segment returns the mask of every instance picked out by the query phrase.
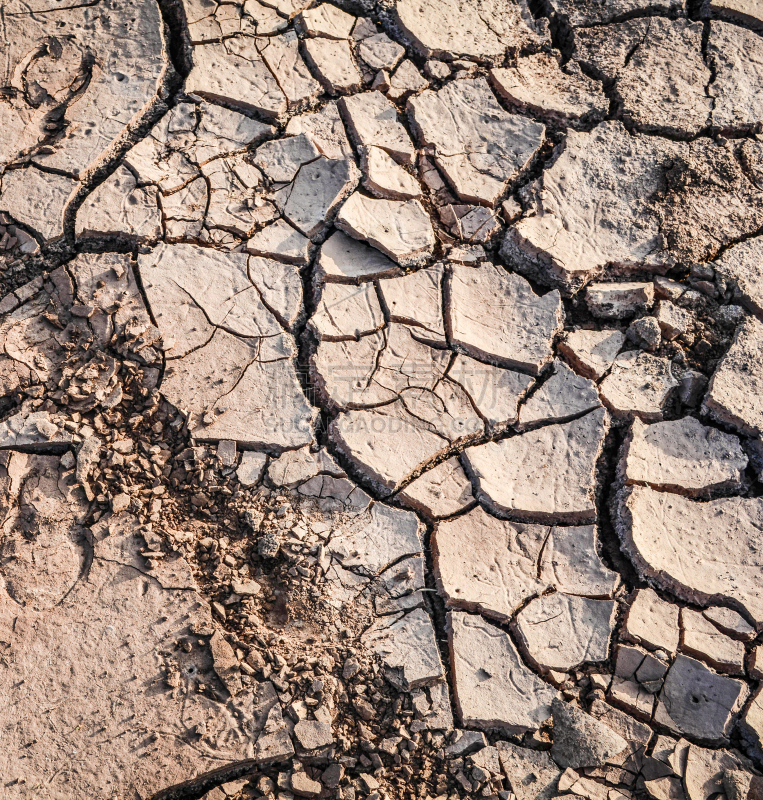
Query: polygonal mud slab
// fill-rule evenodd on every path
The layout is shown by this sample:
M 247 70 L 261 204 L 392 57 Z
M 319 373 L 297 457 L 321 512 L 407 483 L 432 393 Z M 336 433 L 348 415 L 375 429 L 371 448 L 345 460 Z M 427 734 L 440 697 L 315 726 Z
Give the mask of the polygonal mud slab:
M 557 698 L 552 703 L 554 727 L 554 735 L 551 753 L 553 759 L 560 767 L 576 769 L 601 766 L 610 761 L 627 749 L 628 744 L 624 738 L 607 725 L 572 704 L 568 704 Z
M 760 437 L 763 432 L 763 408 L 759 400 L 763 391 L 763 323 L 754 318 L 747 318 L 737 330 L 730 349 L 720 362 L 711 380 L 702 408 L 718 421 L 748 436 Z
M 441 2 L 413 0 L 399 0 L 394 7 L 396 20 L 404 34 L 420 54 L 428 58 L 440 58 L 444 56 L 470 56 L 482 59 L 498 57 L 511 47 L 520 49 L 528 45 L 539 45 L 548 40 L 548 34 L 542 23 L 536 22 L 524 0 L 478 0 L 468 3 L 452 0 Z
M 533 600 L 517 614 L 513 627 L 523 648 L 528 654 L 533 664 L 543 670 L 571 671 L 584 663 L 604 662 L 609 656 L 610 639 L 614 630 L 618 605 L 615 601 L 593 600 L 556 592 Z
M 677 146 L 669 141 L 632 137 L 619 122 L 604 122 L 591 133 L 569 132 L 564 149 L 555 161 L 531 187 L 528 199 L 537 209 L 536 215 L 522 219 L 508 230 L 501 252 L 504 261 L 525 273 L 566 292 L 574 292 L 609 264 L 619 268 L 645 267 L 659 271 L 664 269 L 665 254 L 660 247 L 659 223 L 650 211 L 648 197 L 658 189 L 663 178 L 662 160 L 674 154 Z M 606 196 L 609 224 L 601 227 L 594 210 Z
M 681 624 L 683 632 L 682 651 L 706 663 L 718 672 L 738 676 L 744 676 L 745 647 L 743 643 L 735 640 L 721 632 L 712 621 L 702 614 L 688 609 L 681 609 Z
M 465 202 L 493 206 L 508 184 L 524 169 L 543 143 L 544 127 L 523 117 L 507 114 L 498 103 L 484 78 L 453 81 L 439 91 L 426 91 L 408 101 L 408 112 L 420 145 L 433 149 L 435 161 L 459 198 Z
M 594 497 L 596 465 L 608 427 L 608 414 L 603 408 L 567 424 L 551 425 L 497 442 L 491 442 L 466 449 L 463 456 L 467 469 L 478 483 L 477 498 L 496 512 L 527 521 L 580 523 L 594 521 L 596 516 Z
M 741 709 L 749 693 L 748 689 L 742 681 L 719 675 L 694 659 L 679 654 L 668 672 L 655 714 L 655 721 L 678 734 L 687 734 L 705 742 L 718 745 L 726 742 L 736 716 Z
M 431 540 L 435 576 L 439 590 L 449 607 L 480 612 L 502 621 L 508 621 L 527 599 L 542 594 L 552 588 L 568 594 L 598 598 L 611 596 L 618 582 L 617 575 L 606 568 L 596 552 L 596 539 L 594 526 L 549 528 L 541 525 L 512 523 L 496 519 L 479 507 L 463 516 L 437 524 Z
M 0 680 L 0 692 L 24 717 L 23 727 L 16 716 L 3 722 L 5 746 L 0 757 L 8 798 L 28 798 L 29 788 L 43 783 L 50 797 L 101 796 L 105 785 L 109 793 L 149 795 L 162 788 L 229 762 L 251 757 L 256 736 L 253 718 L 248 725 L 239 722 L 240 711 L 252 712 L 252 695 L 230 698 L 216 676 L 206 637 L 211 633 L 209 606 L 197 592 L 188 563 L 180 558 L 151 572 L 139 552 L 145 548 L 143 530 L 132 516 L 106 517 L 90 530 L 81 529 L 75 520 L 87 509 L 84 499 L 62 474 L 58 458 L 12 453 L 1 469 L 17 486 L 26 482 L 25 497 L 11 498 L 2 523 L 7 538 L 1 566 L 9 593 L 0 605 L 0 627 L 8 661 Z M 12 559 L 7 545 L 25 524 L 18 514 L 18 502 L 34 505 L 39 528 L 36 541 L 27 540 Z M 197 690 L 200 683 L 218 687 L 219 697 L 214 700 Z M 198 724 L 210 730 L 201 739 L 191 732 Z M 176 689 L 164 681 L 169 672 L 177 675 Z M 29 748 L 31 739 L 48 743 L 51 747 Z M 190 643 L 187 652 L 174 646 L 180 640 Z M 25 596 L 17 594 L 16 585 L 24 587 Z M 119 714 L 106 712 L 117 705 Z
M 523 664 L 517 651 L 508 635 L 479 617 L 460 612 L 449 612 L 448 617 L 449 640 L 455 697 L 458 713 L 464 725 L 486 729 L 496 729 L 515 734 L 535 729 L 550 716 L 551 701 L 558 696 L 556 691 L 542 681 Z
M 529 598 L 541 594 L 549 588 L 549 583 L 539 579 L 539 564 L 549 529 L 543 526 L 515 524 L 497 519 L 478 507 L 463 516 L 438 524 L 431 541 L 435 574 L 439 590 L 450 607 L 482 612 L 501 621 L 508 621 L 516 610 Z
M 568 333 L 558 346 L 559 352 L 580 375 L 595 380 L 600 379 L 609 370 L 625 341 L 625 334 L 618 330 L 605 330 L 599 331 L 578 330 Z
M 564 422 L 598 408 L 601 404 L 595 384 L 586 378 L 576 375 L 563 361 L 555 361 L 552 366 L 553 372 L 520 409 L 519 428 L 533 427 L 543 423 L 557 423 Z
M 405 127 L 398 121 L 396 109 L 378 90 L 340 99 L 338 105 L 351 137 L 357 147 L 377 147 L 385 151 L 398 163 L 413 163 L 415 154 L 415 148 Z
M 727 22 L 711 21 L 708 39 L 707 52 L 714 69 L 714 79 L 708 87 L 708 95 L 713 98 L 712 125 L 726 132 L 749 131 L 761 117 L 760 85 L 763 80 L 763 44 L 758 34 Z
M 255 46 L 254 38 L 237 38 L 217 43 L 204 44 L 194 47 L 194 67 L 186 81 L 186 91 L 214 102 L 226 103 L 245 111 L 257 112 L 269 119 L 277 119 L 287 111 L 287 99 Z
M 759 317 L 763 317 L 763 278 L 758 269 L 759 260 L 763 255 L 763 237 L 754 237 L 746 241 L 741 242 L 726 250 L 713 266 L 721 275 L 735 283 L 738 287 L 742 296 L 742 301 L 750 311 Z
M 438 465 L 410 483 L 396 496 L 401 503 L 418 511 L 432 518 L 448 517 L 463 510 L 475 502 L 472 491 L 472 487 L 458 459 L 454 457 Z
M 585 45 L 598 63 L 596 72 L 609 82 L 614 84 L 613 91 L 621 107 L 624 118 L 639 130 L 684 138 L 695 136 L 710 124 L 713 101 L 705 89 L 714 77 L 703 59 L 702 48 L 703 23 L 655 17 L 623 24 L 625 28 L 643 29 L 643 35 L 637 39 L 629 52 L 621 52 L 622 60 L 609 57 L 604 61 L 601 57 L 602 50 L 607 53 L 608 44 L 612 37 L 609 28 L 592 28 L 584 34 Z M 676 59 L 681 64 L 680 70 L 676 70 Z M 576 32 L 576 39 L 581 38 L 581 32 Z
M 578 71 L 563 72 L 556 57 L 543 53 L 519 59 L 515 67 L 493 69 L 490 73 L 491 82 L 498 94 L 511 105 L 544 117 L 575 124 L 581 118 L 587 122 L 604 118 L 610 103 L 602 91 L 601 84 Z
M 762 566 L 759 554 L 761 525 L 763 521 L 763 501 L 758 498 L 725 498 L 702 503 L 674 494 L 659 492 L 643 487 L 635 486 L 624 489 L 619 496 L 617 530 L 624 547 L 642 575 L 687 601 L 701 603 L 726 601 L 744 609 L 759 625 L 763 620 L 763 590 L 760 583 Z M 666 540 L 671 543 L 670 549 L 665 547 Z
M 659 490 L 674 491 L 691 496 L 703 496 L 715 491 L 738 492 L 742 487 L 742 479 L 748 460 L 737 437 L 703 425 L 692 416 L 678 420 L 647 425 L 636 419 L 621 451 L 620 474 L 627 484 L 640 483 Z
M 166 398 L 193 414 L 192 424 L 199 438 L 206 440 L 232 439 L 253 446 L 282 448 L 302 445 L 312 441 L 312 423 L 316 412 L 309 407 L 297 379 L 293 358 L 295 345 L 274 314 L 261 301 L 266 296 L 292 321 L 301 303 L 301 285 L 298 280 L 289 294 L 282 277 L 275 288 L 280 298 L 270 289 L 271 277 L 263 273 L 258 259 L 254 258 L 255 268 L 248 272 L 249 258 L 243 254 L 224 254 L 188 245 L 160 246 L 150 254 L 139 256 L 139 267 L 149 305 L 164 337 L 169 359 L 162 388 Z
M 311 373 L 315 386 L 322 401 L 333 407 L 346 408 L 368 408 L 390 402 L 402 396 L 407 390 L 434 392 L 447 371 L 451 356 L 449 351 L 433 348 L 419 341 L 417 337 L 428 332 L 393 322 L 385 329 L 360 338 L 334 342 L 321 341 L 311 359 Z M 473 411 L 469 416 L 476 417 Z
M 500 253 L 507 264 L 548 285 L 557 286 L 566 293 L 573 293 L 607 267 L 623 275 L 635 270 L 663 273 L 675 262 L 690 263 L 714 258 L 722 248 L 757 232 L 763 222 L 762 192 L 743 171 L 734 148 L 722 148 L 706 137 L 685 144 L 658 137 L 630 135 L 619 121 L 605 121 L 589 133 L 569 132 L 557 158 L 527 190 L 526 202 L 536 211 L 509 228 Z M 666 185 L 666 164 L 670 163 L 684 179 Z M 596 210 L 604 202 L 607 208 L 607 225 L 601 225 Z M 704 215 L 698 219 L 693 209 L 701 203 Z
M 344 203 L 336 219 L 336 226 L 349 236 L 369 243 L 401 266 L 412 266 L 422 263 L 432 252 L 436 242 L 430 219 L 418 200 L 399 201 L 368 198 L 357 191 Z
M 667 359 L 639 351 L 631 350 L 620 354 L 615 359 L 610 372 L 599 385 L 601 399 L 614 416 L 625 419 L 639 418 L 647 422 L 657 422 L 662 420 L 679 382 L 672 371 L 672 363 Z
M 446 282 L 446 326 L 450 340 L 457 349 L 479 360 L 537 375 L 544 364 L 551 360 L 553 338 L 560 331 L 564 317 L 564 311 L 559 293 L 555 291 L 540 297 L 534 293 L 529 283 L 521 277 L 507 272 L 498 266 L 486 263 L 477 268 L 453 264 L 448 270 Z
M 343 456 L 351 461 L 356 469 L 384 496 L 400 488 L 407 478 L 448 448 L 448 440 L 419 418 L 409 412 L 400 400 L 374 410 L 346 411 L 330 424 L 329 436 L 332 443 Z

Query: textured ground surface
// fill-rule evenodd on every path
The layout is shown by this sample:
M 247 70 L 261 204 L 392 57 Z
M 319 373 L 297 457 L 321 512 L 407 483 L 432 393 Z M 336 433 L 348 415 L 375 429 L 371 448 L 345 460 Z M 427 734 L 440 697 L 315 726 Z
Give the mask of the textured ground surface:
M 763 6 L 756 0 L 544 0 L 336 0 L 134 0 L 11 0 L 0 9 L 0 796 L 14 800 L 293 800 L 294 796 L 351 800 L 633 800 L 759 800 L 763 795 L 763 99 Z

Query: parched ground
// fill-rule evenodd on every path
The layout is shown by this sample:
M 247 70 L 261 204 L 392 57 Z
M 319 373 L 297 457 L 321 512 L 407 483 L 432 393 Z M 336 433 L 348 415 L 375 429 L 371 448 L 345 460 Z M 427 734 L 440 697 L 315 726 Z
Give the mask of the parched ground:
M 12 800 L 294 800 L 459 800 L 761 800 L 763 788 L 763 6 L 758 0 L 337 0 L 336 5 L 305 0 L 6 0 L 0 13 L 0 797 Z

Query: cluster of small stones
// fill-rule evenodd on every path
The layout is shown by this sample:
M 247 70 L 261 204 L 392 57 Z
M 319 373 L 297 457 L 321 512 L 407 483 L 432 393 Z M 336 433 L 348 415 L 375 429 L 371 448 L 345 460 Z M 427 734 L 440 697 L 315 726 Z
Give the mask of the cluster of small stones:
M 105 0 L 62 6 L 52 0 L 9 0 L 0 19 L 5 50 L 0 72 L 0 792 L 11 800 L 124 799 L 549 800 L 760 800 L 763 792 L 763 330 L 763 10 L 757 0 L 578 0 L 357 0 Z

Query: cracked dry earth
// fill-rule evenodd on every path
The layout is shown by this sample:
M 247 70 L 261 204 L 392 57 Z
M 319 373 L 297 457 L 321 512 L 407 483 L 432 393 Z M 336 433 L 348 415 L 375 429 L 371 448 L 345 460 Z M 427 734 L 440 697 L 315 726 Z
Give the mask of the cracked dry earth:
M 458 800 L 761 800 L 763 794 L 763 6 L 758 0 L 339 0 L 5 0 L 0 14 L 0 797 L 12 800 L 294 800 Z

